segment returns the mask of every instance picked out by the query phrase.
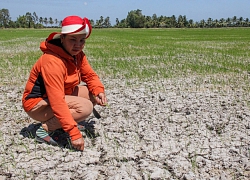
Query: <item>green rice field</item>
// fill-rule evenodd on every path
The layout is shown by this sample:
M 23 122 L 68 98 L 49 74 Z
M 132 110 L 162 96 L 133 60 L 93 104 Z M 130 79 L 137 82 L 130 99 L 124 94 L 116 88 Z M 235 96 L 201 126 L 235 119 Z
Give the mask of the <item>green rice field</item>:
M 248 74 L 250 71 L 250 28 L 223 28 L 219 29 L 93 29 L 91 36 L 86 42 L 86 45 L 84 50 L 92 66 L 101 78 L 121 78 L 125 79 L 136 78 L 139 80 L 155 79 L 192 76 L 196 75 L 203 76 L 217 74 Z M 27 78 L 29 71 L 33 64 L 41 54 L 39 47 L 40 42 L 46 39 L 49 34 L 54 31 L 59 31 L 59 29 L 43 29 L 39 30 L 31 29 L 0 29 L 0 76 L 1 80 L 0 85 L 6 85 L 12 83 L 16 84 L 23 83 Z

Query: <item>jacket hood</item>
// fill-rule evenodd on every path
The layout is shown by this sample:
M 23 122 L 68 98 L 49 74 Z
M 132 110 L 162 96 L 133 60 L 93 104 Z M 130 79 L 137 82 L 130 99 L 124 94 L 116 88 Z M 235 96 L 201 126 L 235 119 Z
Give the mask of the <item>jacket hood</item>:
M 48 54 L 52 54 L 60 57 L 60 58 L 73 60 L 74 59 L 70 54 L 65 51 L 61 45 L 60 40 L 61 39 L 54 39 L 56 40 L 45 41 L 41 42 L 40 47 L 41 51 L 44 53 Z

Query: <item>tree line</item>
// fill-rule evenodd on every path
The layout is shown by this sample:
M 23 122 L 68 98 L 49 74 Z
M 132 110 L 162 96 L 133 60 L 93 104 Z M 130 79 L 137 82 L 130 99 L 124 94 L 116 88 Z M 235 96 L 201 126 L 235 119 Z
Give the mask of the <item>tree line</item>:
M 249 18 L 245 18 L 241 17 L 237 18 L 236 16 L 226 18 L 216 19 L 209 18 L 205 20 L 203 19 L 199 21 L 195 21 L 191 19 L 187 19 L 186 15 L 180 15 L 177 17 L 173 15 L 169 17 L 161 15 L 160 17 L 155 14 L 151 16 L 147 16 L 142 14 L 142 10 L 138 9 L 137 10 L 133 10 L 128 13 L 127 17 L 121 20 L 120 21 L 117 17 L 114 25 L 112 27 L 109 16 L 105 18 L 102 16 L 97 20 L 90 19 L 91 25 L 92 23 L 93 28 L 113 28 L 111 27 L 120 28 L 209 28 L 232 27 L 250 27 Z M 48 17 L 40 17 L 34 12 L 32 13 L 28 12 L 24 15 L 19 16 L 16 21 L 12 21 L 10 14 L 8 9 L 0 9 L 0 28 L 37 28 L 60 27 L 63 20 L 53 19 L 52 17 L 46 18 Z

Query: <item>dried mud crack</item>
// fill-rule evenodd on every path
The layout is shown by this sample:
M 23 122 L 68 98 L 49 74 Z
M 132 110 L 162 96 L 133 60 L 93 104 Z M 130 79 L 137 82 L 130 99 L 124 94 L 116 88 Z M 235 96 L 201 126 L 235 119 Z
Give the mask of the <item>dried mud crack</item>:
M 174 79 L 140 83 L 136 80 L 128 80 L 124 81 L 112 79 L 104 80 L 107 90 L 109 106 L 104 108 L 95 107 L 102 117 L 98 119 L 92 114 L 83 124 L 86 129 L 83 133 L 85 140 L 85 152 L 78 152 L 68 149 L 37 143 L 31 135 L 24 135 L 22 130 L 31 126 L 35 122 L 23 112 L 21 105 L 22 86 L 18 87 L 6 86 L 0 87 L 0 108 L 1 112 L 0 121 L 0 179 L 113 179 L 134 179 L 138 180 L 153 179 L 250 179 L 250 173 L 250 103 L 249 84 L 239 81 L 235 81 L 236 84 L 232 87 L 225 85 L 209 83 L 209 77 L 202 79 L 197 85 L 197 77 L 188 77 L 190 78 Z

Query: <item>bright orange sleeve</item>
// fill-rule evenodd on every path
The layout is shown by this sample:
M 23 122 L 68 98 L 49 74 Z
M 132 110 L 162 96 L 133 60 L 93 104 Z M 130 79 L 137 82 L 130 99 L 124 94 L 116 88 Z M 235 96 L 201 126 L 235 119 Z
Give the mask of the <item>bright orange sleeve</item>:
M 99 93 L 104 92 L 104 87 L 100 80 L 98 76 L 92 68 L 89 63 L 85 55 L 82 58 L 81 66 L 80 71 L 81 69 L 81 80 L 87 84 L 89 90 L 93 95 L 97 96 Z

